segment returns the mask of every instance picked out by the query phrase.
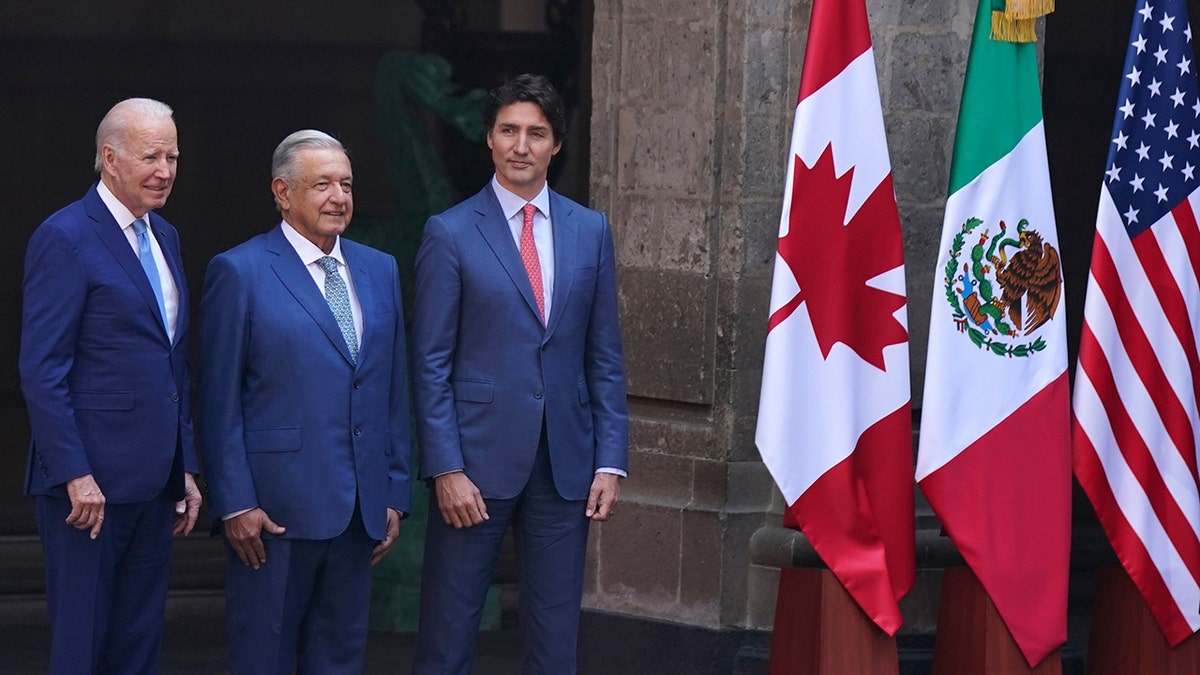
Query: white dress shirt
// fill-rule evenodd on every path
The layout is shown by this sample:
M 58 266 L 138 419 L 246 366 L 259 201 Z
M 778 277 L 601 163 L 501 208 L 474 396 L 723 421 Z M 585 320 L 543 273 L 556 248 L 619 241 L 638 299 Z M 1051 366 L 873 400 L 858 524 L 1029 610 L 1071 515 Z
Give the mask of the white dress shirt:
M 527 202 L 537 207 L 533 222 L 533 237 L 537 252 L 541 271 L 544 300 L 544 320 L 548 326 L 551 309 L 554 284 L 554 255 L 552 229 L 550 220 L 549 195 L 548 185 L 544 184 L 542 190 L 532 199 L 528 201 L 505 189 L 494 176 L 491 183 L 519 252 L 521 234 L 524 224 L 523 208 Z
M 323 297 L 326 273 L 317 261 L 327 255 L 336 258 L 338 271 L 347 287 L 357 342 L 361 348 L 363 331 L 363 315 L 350 273 L 340 249 L 340 236 L 336 239 L 331 252 L 327 254 L 301 234 L 284 220 L 280 225 L 285 237 L 295 250 L 316 284 Z
M 164 254 L 150 225 L 149 212 L 142 217 L 147 226 L 149 244 L 153 252 L 160 282 L 166 314 L 165 321 L 169 340 L 173 342 L 176 333 L 180 295 L 173 275 L 168 265 Z M 140 248 L 132 224 L 137 218 L 115 197 L 102 181 L 97 186 L 98 194 L 115 220 L 121 227 L 136 256 L 140 259 Z

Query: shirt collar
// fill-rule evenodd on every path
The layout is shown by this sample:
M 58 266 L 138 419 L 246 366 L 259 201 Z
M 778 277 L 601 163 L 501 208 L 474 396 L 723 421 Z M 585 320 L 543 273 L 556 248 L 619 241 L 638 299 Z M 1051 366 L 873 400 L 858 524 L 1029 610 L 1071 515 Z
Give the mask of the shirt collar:
M 121 228 L 125 230 L 132 225 L 133 221 L 137 219 L 128 208 L 123 205 L 108 188 L 103 181 L 99 181 L 97 185 L 97 191 L 100 198 L 107 208 L 114 219 Z M 149 218 L 149 213 L 142 217 L 148 224 Z
M 528 203 L 533 203 L 544 216 L 549 217 L 549 191 L 548 184 L 544 184 L 541 190 L 533 199 L 528 201 L 504 188 L 498 181 L 494 175 L 491 184 L 494 192 L 499 202 L 506 220 L 511 220 Z
M 281 221 L 281 228 L 285 238 L 292 246 L 305 265 L 310 265 L 326 255 L 334 257 L 340 265 L 345 266 L 345 262 L 340 247 L 340 236 L 336 238 L 331 251 L 328 255 L 313 243 L 298 232 L 295 228 L 285 221 Z

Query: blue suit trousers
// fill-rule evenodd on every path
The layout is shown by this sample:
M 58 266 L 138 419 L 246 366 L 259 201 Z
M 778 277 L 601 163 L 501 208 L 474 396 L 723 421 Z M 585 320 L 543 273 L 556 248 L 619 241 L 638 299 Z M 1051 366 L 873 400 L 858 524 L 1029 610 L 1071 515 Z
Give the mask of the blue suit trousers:
M 64 522 L 71 511 L 70 500 L 47 496 L 34 497 L 35 515 L 46 558 L 47 600 L 51 630 L 50 674 L 121 674 L 158 673 L 162 639 L 175 501 L 161 495 L 148 502 L 106 505 L 104 524 L 96 540 L 89 538 L 90 529 L 79 530 Z
M 358 675 L 362 670 L 366 645 L 371 575 L 370 557 L 377 542 L 367 536 L 357 507 L 345 532 L 329 540 L 307 540 L 263 536 L 266 561 L 257 571 L 243 563 L 226 542 L 228 556 L 226 590 L 228 628 L 232 675 Z
M 443 521 L 436 503 L 436 493 L 431 490 L 420 603 L 420 624 L 414 658 L 413 675 L 468 675 L 487 592 L 493 576 L 505 534 L 511 523 L 518 556 L 520 592 L 520 620 L 523 638 L 524 670 L 525 674 L 568 675 L 576 673 L 576 652 L 589 521 L 585 516 L 586 500 L 564 500 L 556 490 L 544 430 L 531 475 L 525 489 L 514 499 L 485 499 L 489 519 L 470 528 L 456 529 Z

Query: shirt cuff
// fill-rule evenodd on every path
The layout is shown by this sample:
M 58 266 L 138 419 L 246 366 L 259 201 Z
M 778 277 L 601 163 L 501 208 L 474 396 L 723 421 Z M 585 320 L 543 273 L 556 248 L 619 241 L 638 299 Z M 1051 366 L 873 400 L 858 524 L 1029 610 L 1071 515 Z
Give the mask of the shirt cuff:
M 237 511 L 224 515 L 221 519 L 223 522 L 253 510 L 253 508 L 250 508 Z
M 614 474 L 623 477 L 627 477 L 627 472 L 621 469 L 616 468 L 612 467 L 601 467 L 596 469 L 595 473 L 599 474 L 600 473 Z

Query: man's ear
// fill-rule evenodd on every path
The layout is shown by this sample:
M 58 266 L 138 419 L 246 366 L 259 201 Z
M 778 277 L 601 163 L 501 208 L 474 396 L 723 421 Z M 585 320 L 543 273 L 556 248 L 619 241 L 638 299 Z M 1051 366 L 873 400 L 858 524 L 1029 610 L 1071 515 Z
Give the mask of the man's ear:
M 101 149 L 100 155 L 101 157 L 101 169 L 102 173 L 106 173 L 112 175 L 116 174 L 115 166 L 116 160 L 116 150 L 112 145 L 104 144 Z
M 287 211 L 290 207 L 290 199 L 291 187 L 286 180 L 281 177 L 277 177 L 272 180 L 271 188 L 276 202 L 280 209 Z

